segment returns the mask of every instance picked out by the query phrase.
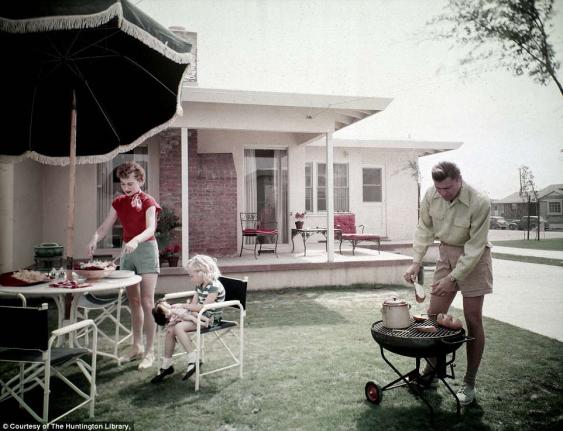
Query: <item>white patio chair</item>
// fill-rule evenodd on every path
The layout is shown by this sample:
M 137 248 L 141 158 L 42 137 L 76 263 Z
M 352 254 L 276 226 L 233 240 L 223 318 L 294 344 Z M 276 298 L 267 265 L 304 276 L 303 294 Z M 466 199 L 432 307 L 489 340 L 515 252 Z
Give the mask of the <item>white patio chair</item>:
M 4 328 L 0 333 L 0 362 L 18 363 L 16 375 L 0 378 L 0 403 L 12 398 L 36 420 L 42 423 L 49 424 L 54 422 L 83 406 L 89 406 L 89 417 L 94 417 L 96 385 L 97 330 L 93 320 L 85 320 L 56 329 L 49 334 L 48 323 L 48 305 L 43 303 L 40 307 L 22 307 L 0 306 L 0 327 Z M 82 400 L 55 418 L 50 419 L 51 376 L 56 376 L 80 397 Z M 55 341 L 59 338 L 83 329 L 91 326 L 92 342 L 88 349 L 83 348 L 54 347 Z M 89 392 L 85 392 L 65 376 L 64 371 L 72 365 L 76 365 L 89 383 Z M 43 390 L 42 408 L 31 406 L 29 398 L 26 402 L 26 392 L 38 386 Z M 81 358 L 88 354 L 91 358 L 89 364 Z M 12 367 L 5 367 L 2 372 L 13 371 Z
M 219 278 L 225 289 L 225 302 L 206 304 L 199 313 L 197 328 L 193 335 L 195 339 L 196 364 L 195 379 L 195 390 L 199 391 L 200 380 L 204 376 L 237 367 L 239 368 L 239 377 L 243 378 L 244 334 L 244 318 L 246 314 L 246 303 L 247 277 L 243 280 L 220 276 Z M 213 334 L 213 341 L 218 342 L 229 355 L 231 361 L 228 365 L 202 371 L 200 363 L 205 363 L 205 354 L 204 335 Z M 219 325 L 208 328 L 201 327 L 200 318 L 205 311 L 222 308 L 233 308 L 238 310 L 238 321 L 222 319 Z M 190 298 L 195 295 L 195 290 L 164 295 L 163 299 L 169 302 Z M 165 328 L 158 326 L 157 335 L 157 348 L 158 362 L 157 373 L 160 366 L 161 358 L 164 350 L 162 340 L 164 336 Z M 238 338 L 238 355 L 234 353 L 225 338 L 230 334 Z M 175 358 L 186 353 L 182 351 L 174 354 Z M 232 330 L 238 327 L 238 334 Z M 211 346 L 211 341 L 206 344 Z

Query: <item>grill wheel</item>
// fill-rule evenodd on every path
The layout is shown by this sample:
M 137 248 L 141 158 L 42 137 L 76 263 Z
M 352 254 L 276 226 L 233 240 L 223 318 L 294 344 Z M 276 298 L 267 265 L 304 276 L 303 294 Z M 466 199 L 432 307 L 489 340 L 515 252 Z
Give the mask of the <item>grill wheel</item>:
M 382 397 L 382 391 L 380 387 L 375 383 L 373 381 L 369 381 L 365 386 L 365 394 L 368 401 L 376 405 L 380 404 Z

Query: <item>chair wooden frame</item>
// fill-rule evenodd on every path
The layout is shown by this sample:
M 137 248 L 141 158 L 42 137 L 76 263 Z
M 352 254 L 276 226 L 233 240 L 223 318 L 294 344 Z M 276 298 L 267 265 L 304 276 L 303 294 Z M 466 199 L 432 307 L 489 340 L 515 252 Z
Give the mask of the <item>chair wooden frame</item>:
M 224 302 L 208 304 L 203 307 L 198 314 L 198 320 L 196 331 L 192 334 L 195 339 L 196 365 L 195 378 L 195 390 L 199 391 L 201 377 L 237 367 L 239 371 L 239 377 L 243 379 L 244 349 L 244 319 L 246 315 L 246 301 L 247 277 L 243 280 L 220 276 L 219 279 L 225 288 L 226 294 Z M 205 362 L 204 339 L 205 334 L 214 334 L 214 341 L 219 342 L 231 358 L 232 362 L 225 366 L 212 369 L 202 372 L 200 363 Z M 207 328 L 201 327 L 201 317 L 205 311 L 221 309 L 229 307 L 238 310 L 238 322 L 223 319 L 218 326 Z M 180 299 L 192 298 L 196 294 L 195 290 L 175 293 L 166 294 L 162 299 L 170 302 Z M 162 340 L 165 328 L 158 326 L 157 333 L 157 353 L 160 369 L 160 363 L 163 352 Z M 238 356 L 226 342 L 224 337 L 231 333 L 238 337 Z M 174 358 L 185 354 L 185 352 L 180 352 L 173 354 Z M 233 330 L 238 327 L 238 336 Z
M 53 423 L 79 408 L 89 405 L 89 418 L 94 417 L 96 386 L 97 329 L 93 320 L 85 320 L 56 329 L 49 334 L 48 327 L 48 305 L 43 303 L 40 307 L 22 307 L 0 306 L 0 327 L 7 328 L 9 323 L 18 322 L 17 330 L 0 330 L 0 362 L 19 363 L 18 372 L 8 379 L 0 378 L 0 402 L 13 398 L 37 421 L 47 424 Z M 58 377 L 83 400 L 54 419 L 49 419 L 50 384 L 51 376 Z M 91 326 L 92 340 L 90 349 L 80 348 L 54 347 L 56 339 L 81 330 Z M 63 370 L 75 363 L 89 383 L 89 394 L 79 388 L 63 374 Z M 43 391 L 43 400 L 41 412 L 37 412 L 25 401 L 25 393 L 39 385 Z M 92 355 L 90 364 L 86 363 L 81 356 Z M 25 326 L 20 323 L 27 320 Z

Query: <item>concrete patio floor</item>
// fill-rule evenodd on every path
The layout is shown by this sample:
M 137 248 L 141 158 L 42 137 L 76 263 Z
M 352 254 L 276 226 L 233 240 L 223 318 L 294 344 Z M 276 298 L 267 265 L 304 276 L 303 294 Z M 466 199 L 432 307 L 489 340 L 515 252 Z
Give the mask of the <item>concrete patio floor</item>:
M 412 261 L 411 257 L 398 253 L 405 243 L 384 243 L 380 252 L 367 248 L 357 247 L 353 256 L 351 246 L 343 248 L 343 254 L 338 253 L 338 246 L 335 247 L 334 262 L 327 262 L 327 255 L 324 242 L 311 241 L 307 243 L 307 256 L 304 255 L 302 242 L 296 243 L 293 253 L 291 243 L 278 245 L 277 256 L 270 252 L 261 254 L 255 258 L 252 250 L 243 250 L 242 257 L 221 257 L 217 259 L 220 270 L 224 275 L 239 278 L 248 277 L 248 289 L 254 290 L 276 289 L 294 287 L 332 286 L 358 284 L 403 284 L 402 275 Z M 188 281 L 183 268 L 163 268 L 159 281 L 158 292 L 166 293 L 178 290 L 185 290 Z

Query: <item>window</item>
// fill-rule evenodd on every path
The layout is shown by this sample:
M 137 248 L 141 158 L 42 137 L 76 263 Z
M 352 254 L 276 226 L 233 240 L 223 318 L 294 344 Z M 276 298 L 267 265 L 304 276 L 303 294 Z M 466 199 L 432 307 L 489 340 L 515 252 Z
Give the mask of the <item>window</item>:
M 313 186 L 312 177 L 313 163 L 309 162 L 305 164 L 305 210 L 309 212 L 313 212 Z
M 334 211 L 349 211 L 349 194 L 348 171 L 348 164 L 333 164 L 334 174 Z M 320 162 L 317 166 L 317 211 L 326 211 L 326 164 Z
M 145 145 L 136 148 L 126 153 L 119 154 L 111 160 L 105 163 L 101 163 L 97 165 L 97 226 L 101 225 L 108 213 L 114 198 L 122 194 L 119 177 L 118 179 L 116 175 L 116 168 L 126 161 L 131 160 L 138 162 L 145 169 L 145 185 L 142 190 L 150 193 L 147 189 L 149 172 L 148 167 L 148 147 Z M 118 220 L 114 225 L 112 230 L 99 244 L 99 248 L 120 248 L 122 240 L 122 227 Z
M 562 214 L 562 208 L 561 201 L 548 201 L 548 214 Z
M 363 168 L 363 202 L 382 202 L 382 168 Z

